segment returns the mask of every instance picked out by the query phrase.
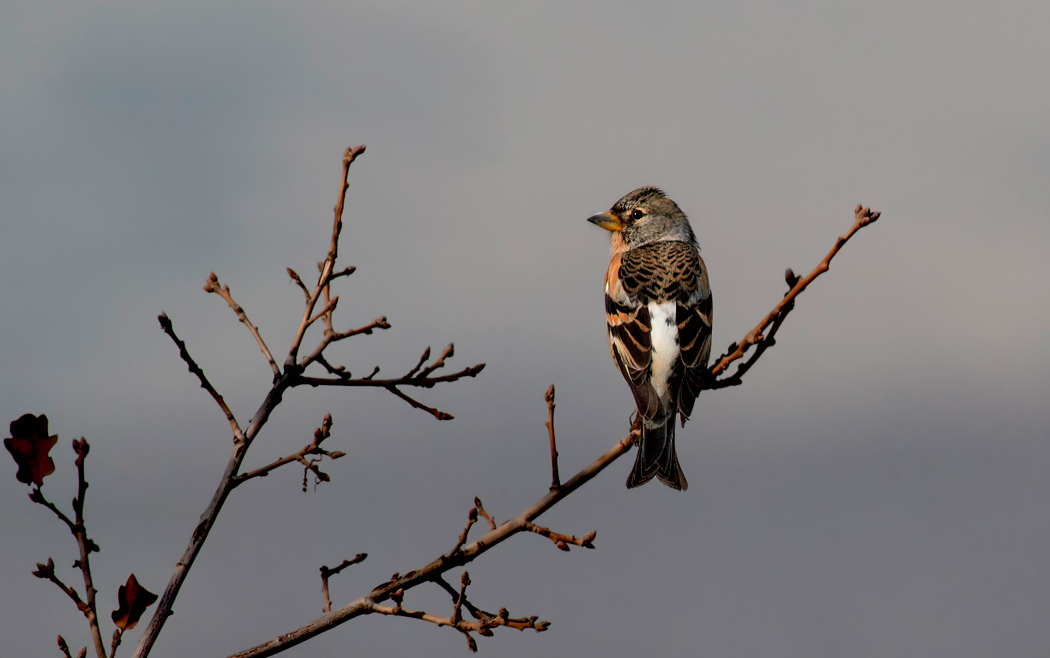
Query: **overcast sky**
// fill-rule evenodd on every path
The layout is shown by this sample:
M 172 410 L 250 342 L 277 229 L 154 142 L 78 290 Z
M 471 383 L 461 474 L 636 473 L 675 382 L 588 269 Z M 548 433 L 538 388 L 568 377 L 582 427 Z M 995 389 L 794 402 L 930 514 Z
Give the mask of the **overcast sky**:
M 549 481 L 543 391 L 556 383 L 562 473 L 576 472 L 624 435 L 633 404 L 605 346 L 601 287 L 609 236 L 584 220 L 638 185 L 658 184 L 689 213 L 712 276 L 716 353 L 744 335 L 782 295 L 784 267 L 808 272 L 849 226 L 857 202 L 882 211 L 808 291 L 744 386 L 701 395 L 692 422 L 677 435 L 690 490 L 682 495 L 655 484 L 626 491 L 630 454 L 540 520 L 561 533 L 597 532 L 596 550 L 561 553 L 540 536 L 519 536 L 470 566 L 475 604 L 552 621 L 545 635 L 502 630 L 478 641 L 484 656 L 696 655 L 726 657 L 1036 656 L 1050 654 L 1050 431 L 1047 285 L 1050 281 L 1050 7 L 1044 2 L 399 3 L 395 2 L 7 2 L 0 10 L 0 427 L 26 413 L 46 413 L 60 439 L 45 493 L 67 507 L 76 489 L 71 439 L 90 440 L 88 525 L 103 552 L 92 557 L 107 639 L 118 587 L 132 571 L 150 591 L 161 592 L 230 456 L 229 428 L 155 321 L 163 309 L 239 417 L 247 421 L 269 387 L 269 367 L 225 303 L 200 289 L 213 270 L 282 354 L 301 316 L 301 296 L 284 269 L 308 273 L 325 254 L 343 147 L 366 142 L 369 151 L 353 166 L 341 257 L 359 272 L 340 284 L 339 327 L 357 326 L 385 313 L 393 329 L 347 342 L 332 354 L 356 372 L 403 373 L 427 345 L 457 344 L 452 366 L 488 363 L 479 378 L 424 391 L 419 398 L 457 416 L 444 424 L 381 391 L 292 391 L 253 446 L 245 467 L 254 468 L 305 445 L 326 412 L 336 420 L 330 445 L 349 454 L 326 469 L 334 481 L 303 494 L 300 469 L 289 467 L 235 491 L 190 575 L 153 656 L 223 656 L 292 630 L 321 614 L 318 568 L 367 551 L 369 559 L 332 580 L 336 606 L 364 594 L 394 573 L 418 568 L 452 546 L 475 495 L 502 521 L 545 494 Z M 10 459 L 0 454 L 0 638 L 6 656 L 56 656 L 55 634 L 89 645 L 85 622 L 69 600 L 29 571 L 52 556 L 66 582 L 78 582 L 73 541 L 60 523 L 28 500 Z M 466 655 L 461 634 L 413 620 L 362 618 L 296 648 L 290 656 L 424 655 Z M 444 592 L 419 587 L 404 605 L 444 616 L 452 607 Z M 129 656 L 143 623 L 120 653 Z

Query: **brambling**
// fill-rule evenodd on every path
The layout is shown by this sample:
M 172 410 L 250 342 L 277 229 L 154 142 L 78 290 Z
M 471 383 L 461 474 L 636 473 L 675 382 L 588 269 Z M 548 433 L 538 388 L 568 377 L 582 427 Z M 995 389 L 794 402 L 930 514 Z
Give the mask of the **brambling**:
M 655 477 L 673 489 L 686 491 L 688 484 L 678 460 L 674 445 L 676 416 L 680 414 L 683 426 L 691 413 L 705 377 L 711 349 L 712 301 L 708 273 L 687 217 L 674 201 L 657 188 L 645 187 L 634 190 L 615 203 L 609 211 L 591 217 L 587 220 L 611 232 L 611 259 L 605 278 L 605 303 L 609 344 L 612 356 L 632 391 L 642 423 L 636 461 L 626 483 L 628 488 L 638 487 Z

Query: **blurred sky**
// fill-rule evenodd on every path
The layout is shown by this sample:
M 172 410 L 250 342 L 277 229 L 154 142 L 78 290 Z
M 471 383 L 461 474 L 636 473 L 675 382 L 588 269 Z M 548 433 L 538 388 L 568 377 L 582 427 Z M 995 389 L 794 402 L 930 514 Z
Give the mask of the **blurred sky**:
M 357 326 L 385 313 L 394 327 L 332 350 L 353 372 L 403 373 L 427 345 L 457 344 L 452 366 L 488 363 L 481 377 L 419 394 L 457 418 L 444 424 L 380 391 L 292 391 L 253 446 L 245 467 L 254 468 L 305 445 L 326 412 L 336 419 L 330 446 L 349 455 L 327 468 L 334 481 L 303 494 L 300 469 L 290 467 L 235 491 L 195 566 L 153 656 L 224 656 L 296 628 L 322 612 L 318 568 L 365 551 L 372 557 L 332 580 L 334 603 L 347 603 L 397 572 L 415 569 L 452 547 L 475 495 L 501 521 L 545 494 L 549 480 L 543 391 L 556 383 L 562 473 L 575 472 L 623 436 L 633 404 L 605 345 L 601 289 L 609 236 L 583 220 L 643 183 L 661 185 L 690 215 L 712 274 L 716 352 L 745 334 L 782 294 L 784 267 L 808 272 L 848 227 L 858 201 L 884 212 L 807 292 L 743 387 L 705 393 L 678 443 L 690 490 L 624 489 L 630 455 L 540 520 L 565 533 L 597 532 L 597 550 L 561 553 L 542 537 L 519 536 L 470 566 L 475 604 L 552 621 L 547 634 L 504 632 L 479 640 L 484 655 L 923 656 L 1030 656 L 1050 654 L 1050 477 L 1050 344 L 1047 340 L 1050 227 L 1050 7 L 1044 2 L 529 2 L 8 2 L 0 12 L 0 421 L 46 412 L 61 439 L 44 493 L 67 506 L 75 491 L 72 438 L 90 440 L 88 516 L 100 610 L 106 619 L 129 572 L 160 593 L 219 479 L 231 447 L 228 427 L 155 322 L 162 309 L 243 422 L 269 387 L 269 367 L 225 303 L 199 288 L 213 269 L 281 355 L 300 319 L 302 298 L 284 268 L 308 274 L 325 254 L 343 147 L 364 142 L 369 151 L 353 166 L 341 257 L 359 272 L 340 284 L 339 326 Z M 0 635 L 6 656 L 54 656 L 57 632 L 78 646 L 90 643 L 83 618 L 55 587 L 30 576 L 35 563 L 53 556 L 67 582 L 76 583 L 74 544 L 59 522 L 28 501 L 10 458 L 0 455 Z M 364 618 L 317 638 L 286 655 L 466 655 L 460 634 L 412 620 Z M 405 606 L 447 615 L 452 606 L 444 592 L 419 588 Z M 127 656 L 145 623 L 125 640 Z

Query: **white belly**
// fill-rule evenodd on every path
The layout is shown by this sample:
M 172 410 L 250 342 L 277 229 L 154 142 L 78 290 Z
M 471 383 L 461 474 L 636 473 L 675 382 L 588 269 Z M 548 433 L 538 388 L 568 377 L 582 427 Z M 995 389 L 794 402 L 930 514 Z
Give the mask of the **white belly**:
M 668 396 L 667 386 L 674 366 L 678 359 L 680 350 L 678 339 L 678 330 L 676 322 L 676 305 L 673 301 L 662 304 L 653 302 L 648 304 L 651 328 L 650 338 L 652 347 L 651 376 L 651 384 L 660 399 L 666 401 Z

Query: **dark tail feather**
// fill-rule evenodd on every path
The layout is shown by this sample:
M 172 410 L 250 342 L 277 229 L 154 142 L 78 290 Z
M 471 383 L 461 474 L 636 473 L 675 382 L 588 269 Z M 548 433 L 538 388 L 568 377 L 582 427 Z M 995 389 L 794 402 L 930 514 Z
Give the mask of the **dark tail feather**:
M 655 477 L 671 488 L 682 491 L 688 489 L 688 483 L 683 473 L 677 457 L 674 445 L 675 418 L 672 414 L 663 426 L 647 427 L 643 424 L 639 441 L 635 464 L 627 480 L 627 488 L 634 488 L 646 483 Z

